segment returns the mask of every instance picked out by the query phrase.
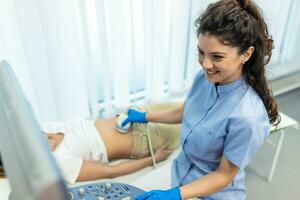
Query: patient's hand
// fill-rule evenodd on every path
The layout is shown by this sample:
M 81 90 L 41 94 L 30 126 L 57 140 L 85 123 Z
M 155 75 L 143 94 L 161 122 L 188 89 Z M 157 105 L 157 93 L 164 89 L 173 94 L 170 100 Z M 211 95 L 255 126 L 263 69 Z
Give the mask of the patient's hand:
M 168 143 L 158 148 L 155 152 L 154 156 L 156 161 L 158 162 L 162 161 L 166 159 L 170 156 L 173 151 L 168 149 L 167 146 L 168 148 Z

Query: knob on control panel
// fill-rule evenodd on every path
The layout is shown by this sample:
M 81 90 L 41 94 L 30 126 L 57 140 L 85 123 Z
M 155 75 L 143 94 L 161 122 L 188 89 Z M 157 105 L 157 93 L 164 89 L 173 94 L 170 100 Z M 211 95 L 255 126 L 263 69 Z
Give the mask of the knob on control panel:
M 112 186 L 111 183 L 106 183 L 105 186 L 106 190 L 110 190 Z
M 85 191 L 85 189 L 83 188 L 79 188 L 78 191 L 79 195 L 82 196 L 84 195 Z

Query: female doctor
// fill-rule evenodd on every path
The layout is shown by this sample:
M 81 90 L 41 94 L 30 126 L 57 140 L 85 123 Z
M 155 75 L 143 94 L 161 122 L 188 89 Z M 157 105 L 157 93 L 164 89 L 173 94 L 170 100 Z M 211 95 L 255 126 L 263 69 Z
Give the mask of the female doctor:
M 276 103 L 267 84 L 265 73 L 265 65 L 270 61 L 273 41 L 268 32 L 267 26 L 258 7 L 251 0 L 221 0 L 208 6 L 206 10 L 196 21 L 198 39 L 198 59 L 203 68 L 196 76 L 184 105 L 173 109 L 146 113 L 129 110 L 127 119 L 123 125 L 129 122 L 157 122 L 173 124 L 182 122 L 181 137 L 182 151 L 173 162 L 171 172 L 171 189 L 165 190 L 152 190 L 137 197 L 138 200 L 177 200 L 193 198 L 220 200 L 241 200 L 246 198 L 245 179 L 245 168 L 263 143 L 269 132 L 270 124 L 278 125 L 280 119 Z M 163 182 L 160 177 L 157 182 Z

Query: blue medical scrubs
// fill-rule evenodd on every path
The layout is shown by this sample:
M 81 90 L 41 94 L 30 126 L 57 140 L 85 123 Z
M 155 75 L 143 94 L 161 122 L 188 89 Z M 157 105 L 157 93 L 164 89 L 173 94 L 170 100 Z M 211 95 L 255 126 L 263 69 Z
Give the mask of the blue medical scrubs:
M 181 138 L 182 151 L 177 158 L 173 161 L 172 170 L 172 187 L 188 184 L 216 170 L 220 163 L 222 156 L 231 162 L 240 169 L 233 182 L 222 190 L 206 197 L 200 197 L 205 200 L 242 200 L 246 198 L 245 179 L 245 173 L 244 169 L 260 147 L 269 133 L 270 124 L 266 110 L 262 101 L 253 88 L 248 85 L 243 78 L 228 84 L 220 86 L 214 84 L 206 80 L 204 72 L 202 70 L 196 75 L 191 89 L 185 102 Z

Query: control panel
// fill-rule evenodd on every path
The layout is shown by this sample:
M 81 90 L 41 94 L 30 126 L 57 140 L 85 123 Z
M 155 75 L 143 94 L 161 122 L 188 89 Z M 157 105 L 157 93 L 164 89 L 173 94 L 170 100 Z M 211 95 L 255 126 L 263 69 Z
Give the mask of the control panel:
M 144 191 L 143 190 L 133 186 L 127 184 L 117 183 L 103 182 L 99 182 L 97 183 L 83 185 L 71 188 L 69 188 L 69 199 L 72 200 L 134 200 L 136 196 L 143 193 Z

